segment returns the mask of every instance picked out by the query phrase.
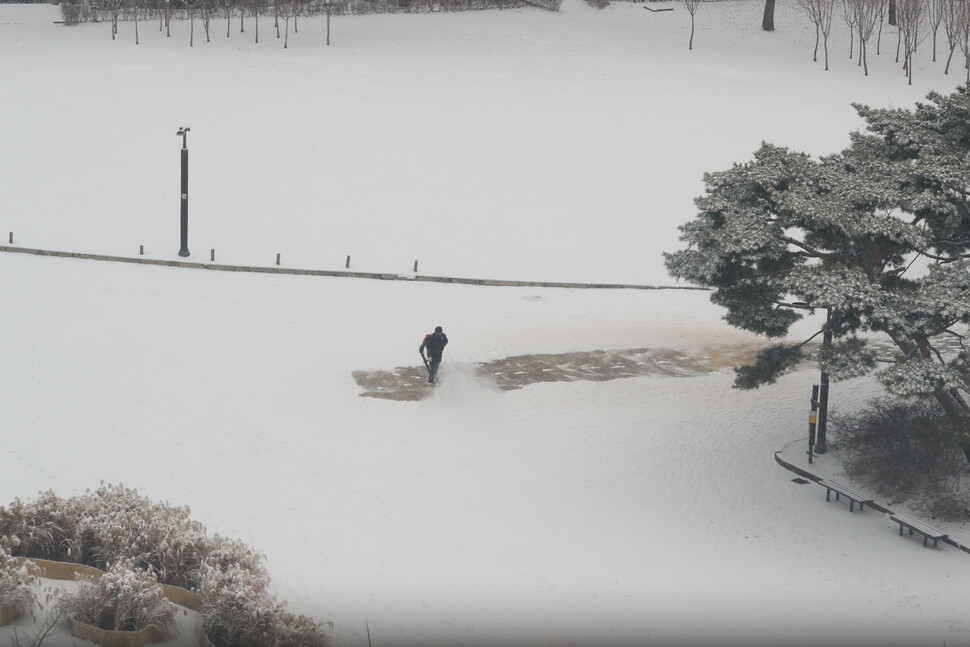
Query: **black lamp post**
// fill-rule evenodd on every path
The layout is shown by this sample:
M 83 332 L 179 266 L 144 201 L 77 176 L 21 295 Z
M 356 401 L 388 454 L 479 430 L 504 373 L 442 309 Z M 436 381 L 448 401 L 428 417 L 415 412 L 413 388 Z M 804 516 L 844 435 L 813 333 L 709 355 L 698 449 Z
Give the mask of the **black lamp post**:
M 815 451 L 820 454 L 825 453 L 827 449 L 826 435 L 827 427 L 828 396 L 829 390 L 829 376 L 827 372 L 823 370 L 820 376 L 819 407 L 817 437 L 815 445 Z M 823 333 L 823 348 L 827 350 L 831 347 L 832 343 L 831 318 L 831 308 L 826 308 L 826 321 Z
M 180 257 L 188 257 L 190 254 L 188 247 L 188 161 L 187 134 L 191 128 L 188 127 L 181 127 L 176 134 L 182 136 L 181 163 L 181 204 L 180 249 L 178 253 Z

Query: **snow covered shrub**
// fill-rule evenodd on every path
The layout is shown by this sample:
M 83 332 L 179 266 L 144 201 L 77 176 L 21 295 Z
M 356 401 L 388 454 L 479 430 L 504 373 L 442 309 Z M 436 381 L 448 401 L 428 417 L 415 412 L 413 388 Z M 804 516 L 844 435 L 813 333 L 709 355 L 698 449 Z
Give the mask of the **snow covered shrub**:
M 81 22 L 84 11 L 80 3 L 68 0 L 61 3 L 60 11 L 65 25 L 72 26 L 77 25 Z
M 595 8 L 602 9 L 608 7 L 610 4 L 610 0 L 586 0 L 589 5 Z
M 120 631 L 138 631 L 153 627 L 161 635 L 173 634 L 179 627 L 175 614 L 175 606 L 164 597 L 163 589 L 153 574 L 134 566 L 134 561 L 129 559 L 112 564 L 102 577 L 80 576 L 78 589 L 58 600 L 59 610 L 72 620 L 89 624 L 102 629 Z
M 81 496 L 61 500 L 51 491 L 42 494 L 38 500 L 25 503 L 16 498 L 8 508 L 0 508 L 0 535 L 7 535 L 17 540 L 16 555 L 86 564 L 104 570 L 108 564 L 127 558 L 133 558 L 137 566 L 157 572 L 162 583 L 191 588 L 197 584 L 196 572 L 210 544 L 202 524 L 191 520 L 188 508 L 153 502 L 132 489 L 110 484 Z
M 194 590 L 203 599 L 202 624 L 211 641 L 220 647 L 323 647 L 329 643 L 321 625 L 308 618 L 291 614 L 268 592 L 270 587 L 263 556 L 242 542 L 218 536 L 207 537 L 205 527 L 189 518 L 189 508 L 153 502 L 132 489 L 110 484 L 81 496 L 61 500 L 49 491 L 34 502 L 23 503 L 18 499 L 8 508 L 0 508 L 0 535 L 9 535 L 19 555 L 79 563 L 108 571 L 99 581 L 85 578 L 76 593 L 63 601 L 60 610 L 76 620 L 105 629 L 138 630 L 152 625 L 161 631 L 175 626 L 173 607 L 163 596 L 159 582 Z
M 872 487 L 881 495 L 896 501 L 908 500 L 916 507 L 936 516 L 952 518 L 965 516 L 966 505 L 959 503 L 968 497 L 960 492 L 960 476 L 967 463 L 962 449 L 970 442 L 966 431 L 945 414 L 939 404 L 931 400 L 899 401 L 886 398 L 871 401 L 862 411 L 849 415 L 832 412 L 832 430 L 845 454 L 843 458 L 846 474 Z
M 7 545 L 11 542 L 7 536 L 0 537 L 0 608 L 13 607 L 16 617 L 20 617 L 27 613 L 32 611 L 36 601 L 36 588 L 39 584 L 40 569 L 30 561 L 21 562 L 12 557 Z
M 37 500 L 24 503 L 17 497 L 8 507 L 0 507 L 0 536 L 8 536 L 11 542 L 10 546 L 12 555 L 57 560 L 64 560 L 67 556 L 68 541 L 75 533 L 75 524 L 65 505 L 65 501 L 57 497 L 52 490 L 40 494 Z
M 172 506 L 166 502 L 156 504 L 133 489 L 108 484 L 93 492 L 71 500 L 71 513 L 79 522 L 70 552 L 76 561 L 104 569 L 107 564 L 131 557 L 137 566 L 157 573 L 161 582 L 192 589 L 197 583 L 196 572 L 203 556 L 208 550 L 204 525 L 189 519 L 189 508 Z
M 269 580 L 260 563 L 257 569 L 249 568 L 243 564 L 256 555 L 239 543 L 233 543 L 234 547 L 245 551 L 241 559 L 230 558 L 220 562 L 206 562 L 200 570 L 201 583 L 198 591 L 203 600 L 201 615 L 203 629 L 211 642 L 218 647 L 327 647 L 329 641 L 321 625 L 309 618 L 285 612 L 285 603 L 278 603 L 269 592 Z

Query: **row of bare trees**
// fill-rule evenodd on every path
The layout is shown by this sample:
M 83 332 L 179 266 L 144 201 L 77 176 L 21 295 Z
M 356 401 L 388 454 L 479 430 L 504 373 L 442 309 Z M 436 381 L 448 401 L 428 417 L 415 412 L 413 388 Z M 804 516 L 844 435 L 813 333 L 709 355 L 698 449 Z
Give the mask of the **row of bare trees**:
M 116 38 L 121 20 L 133 22 L 136 45 L 140 42 L 139 25 L 146 20 L 157 21 L 159 31 L 171 37 L 171 20 L 176 19 L 187 19 L 190 24 L 190 46 L 194 45 L 196 18 L 201 22 L 206 41 L 211 41 L 213 23 L 221 18 L 226 20 L 226 37 L 231 36 L 233 21 L 238 18 L 239 33 L 245 33 L 247 17 L 253 18 L 255 41 L 259 42 L 259 16 L 269 16 L 273 18 L 277 38 L 284 38 L 284 47 L 288 46 L 289 25 L 292 18 L 294 26 L 294 32 L 298 32 L 298 16 L 331 13 L 335 7 L 345 11 L 348 0 L 322 2 L 318 0 L 65 0 L 60 6 L 65 25 L 74 25 L 84 22 L 110 22 L 112 39 Z
M 876 55 L 881 53 L 883 29 L 886 23 L 896 26 L 896 63 L 901 60 L 908 82 L 912 83 L 914 53 L 928 38 L 932 37 L 932 61 L 937 61 L 938 39 L 941 27 L 949 50 L 944 73 L 948 75 L 955 50 L 959 48 L 964 56 L 968 83 L 970 83 L 970 0 L 798 0 L 799 5 L 817 29 L 813 61 L 817 61 L 820 43 L 823 49 L 825 69 L 829 70 L 829 56 L 828 43 L 833 17 L 838 12 L 850 31 L 849 58 L 858 58 L 858 64 L 868 76 L 868 48 L 872 37 L 876 35 Z
M 74 25 L 84 22 L 110 22 L 112 39 L 117 38 L 119 22 L 126 21 L 134 22 L 135 44 L 140 43 L 139 24 L 147 20 L 158 21 L 159 31 L 171 37 L 171 19 L 180 19 L 189 21 L 189 45 L 194 46 L 196 19 L 201 23 L 206 42 L 211 42 L 214 23 L 224 19 L 226 38 L 232 35 L 234 22 L 238 24 L 238 33 L 246 33 L 246 18 L 251 19 L 255 42 L 260 42 L 260 17 L 272 19 L 276 36 L 287 48 L 291 21 L 294 33 L 298 33 L 300 17 L 326 14 L 327 18 L 327 45 L 330 45 L 330 19 L 332 15 L 373 13 L 454 11 L 514 8 L 529 4 L 557 11 L 561 0 L 62 0 L 61 11 L 65 25 Z

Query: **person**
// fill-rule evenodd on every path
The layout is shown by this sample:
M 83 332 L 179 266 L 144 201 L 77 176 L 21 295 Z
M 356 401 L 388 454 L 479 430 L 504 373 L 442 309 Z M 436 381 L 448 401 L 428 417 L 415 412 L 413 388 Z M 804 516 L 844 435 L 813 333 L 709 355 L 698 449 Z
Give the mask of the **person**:
M 419 349 L 419 351 L 429 372 L 429 377 L 428 384 L 435 384 L 437 375 L 438 368 L 442 359 L 443 350 L 449 341 L 441 326 L 437 326 L 433 332 L 426 335 Z M 425 350 L 427 350 L 428 357 L 425 359 Z

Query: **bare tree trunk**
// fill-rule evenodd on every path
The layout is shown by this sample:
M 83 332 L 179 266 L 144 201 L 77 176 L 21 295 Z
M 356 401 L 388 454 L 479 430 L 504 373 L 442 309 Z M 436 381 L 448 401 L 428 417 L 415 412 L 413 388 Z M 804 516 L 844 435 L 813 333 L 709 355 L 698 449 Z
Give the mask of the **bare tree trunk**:
M 691 30 L 689 42 L 689 50 L 692 50 L 692 46 L 695 30 L 695 18 L 693 13 L 691 13 Z
M 887 21 L 889 25 L 893 26 L 897 26 L 897 13 L 896 0 L 888 0 L 888 16 Z
M 764 9 L 762 27 L 763 31 L 774 31 L 774 18 L 775 0 L 766 0 Z
M 139 43 L 139 39 L 138 18 L 138 9 L 136 6 L 134 13 L 134 22 L 136 41 L 136 45 L 140 44 Z M 951 53 L 952 55 L 952 50 Z
M 877 56 L 880 55 L 881 41 L 881 37 L 883 22 L 882 16 L 880 16 L 879 27 L 877 35 L 877 48 L 876 50 Z
M 857 66 L 862 67 L 863 65 L 865 43 L 863 39 L 862 28 L 861 23 L 858 27 L 860 40 L 859 41 L 859 46 L 858 59 Z

